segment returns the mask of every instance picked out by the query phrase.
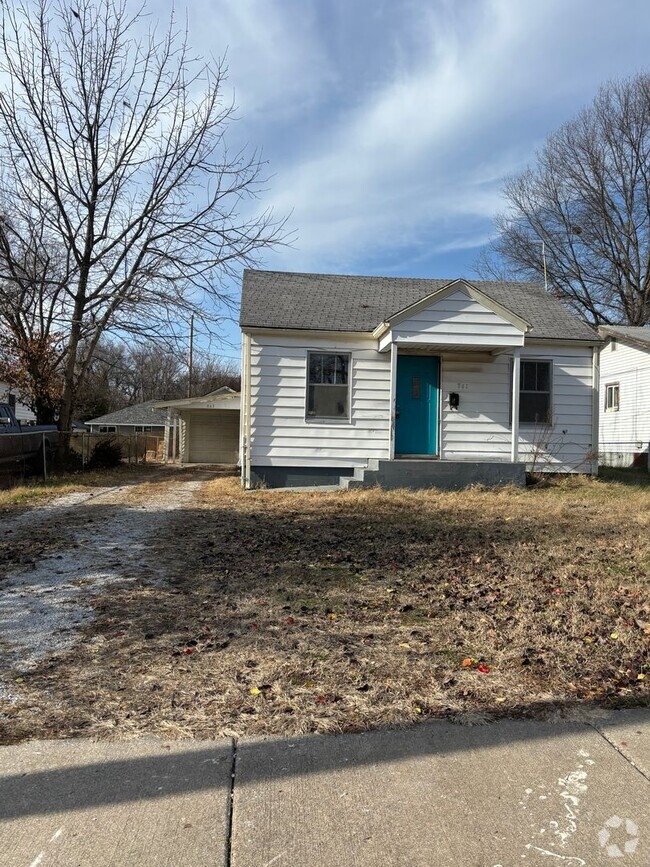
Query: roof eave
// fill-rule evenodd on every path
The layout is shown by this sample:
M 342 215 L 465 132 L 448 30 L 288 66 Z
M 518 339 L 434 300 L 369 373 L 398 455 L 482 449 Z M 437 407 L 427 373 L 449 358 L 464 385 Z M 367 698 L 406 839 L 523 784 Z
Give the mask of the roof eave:
M 365 329 L 355 330 L 325 329 L 287 327 L 279 326 L 262 326 L 240 325 L 241 331 L 246 334 L 283 333 L 304 335 L 305 334 L 328 336 L 345 336 L 356 337 L 363 336 L 369 338 L 373 336 L 373 332 Z
M 608 339 L 613 339 L 646 352 L 650 352 L 650 341 L 640 340 L 633 336 L 630 336 L 624 333 L 608 329 L 607 326 L 600 326 L 598 331 L 603 333 L 606 336 L 600 340 L 604 343 Z

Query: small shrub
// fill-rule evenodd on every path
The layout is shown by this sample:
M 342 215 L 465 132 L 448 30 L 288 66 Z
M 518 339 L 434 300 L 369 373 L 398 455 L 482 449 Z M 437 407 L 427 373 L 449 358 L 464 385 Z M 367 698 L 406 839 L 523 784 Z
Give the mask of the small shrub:
M 67 473 L 75 473 L 83 471 L 83 463 L 81 454 L 70 447 L 63 456 L 58 455 L 55 450 L 52 452 L 51 461 L 48 465 L 48 469 L 51 473 L 53 471 Z
M 105 440 L 101 440 L 94 446 L 87 466 L 90 469 L 105 469 L 117 467 L 121 462 L 123 457 L 121 444 L 110 438 Z

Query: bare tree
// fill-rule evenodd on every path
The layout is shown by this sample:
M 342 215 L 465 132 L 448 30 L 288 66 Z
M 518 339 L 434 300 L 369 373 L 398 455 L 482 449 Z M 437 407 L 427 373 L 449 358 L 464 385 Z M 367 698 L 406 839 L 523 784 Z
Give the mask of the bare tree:
M 130 347 L 121 342 L 102 339 L 97 346 L 77 396 L 76 412 L 81 420 L 88 420 L 127 406 L 149 400 L 178 399 L 187 396 L 188 371 L 185 357 L 151 342 Z M 224 385 L 239 391 L 240 383 L 238 364 L 233 360 L 200 354 L 194 367 L 193 378 L 196 396 L 206 394 Z M 4 368 L 0 361 L 0 375 Z
M 257 194 L 264 182 L 264 166 L 257 153 L 228 153 L 225 138 L 235 107 L 223 94 L 225 67 L 220 60 L 209 65 L 193 57 L 172 15 L 164 33 L 146 25 L 143 7 L 131 13 L 126 0 L 122 0 L 5 0 L 0 23 L 0 70 L 8 81 L 0 93 L 0 265 L 0 323 L 21 341 L 63 334 L 60 360 L 63 382 L 59 421 L 61 430 L 70 430 L 75 401 L 99 341 L 107 334 L 130 335 L 133 339 L 174 341 L 190 314 L 214 329 L 229 300 L 223 285 L 241 263 L 254 262 L 257 252 L 281 240 L 284 225 L 268 211 L 254 214 L 246 201 Z
M 512 275 L 543 281 L 542 241 L 545 248 L 549 290 L 591 323 L 620 323 L 640 326 L 650 322 L 650 75 L 644 73 L 623 81 L 613 81 L 602 87 L 592 104 L 550 136 L 537 156 L 536 164 L 507 182 L 504 192 L 509 209 L 497 218 L 497 237 L 492 246 L 492 255 L 476 265 L 478 272 L 491 277 L 491 269 L 503 263 Z
M 226 386 L 236 391 L 240 391 L 241 385 L 239 366 L 235 361 L 219 358 L 210 358 L 196 364 L 193 376 L 194 390 L 197 395 L 204 395 L 221 387 Z

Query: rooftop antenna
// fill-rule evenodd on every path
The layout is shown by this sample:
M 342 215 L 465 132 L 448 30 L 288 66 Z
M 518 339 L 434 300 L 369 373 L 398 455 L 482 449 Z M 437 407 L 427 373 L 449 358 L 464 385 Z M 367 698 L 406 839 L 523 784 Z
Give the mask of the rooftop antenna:
M 543 270 L 545 291 L 548 291 L 547 266 L 546 263 L 545 246 L 545 242 L 543 239 L 541 242 L 542 250 Z

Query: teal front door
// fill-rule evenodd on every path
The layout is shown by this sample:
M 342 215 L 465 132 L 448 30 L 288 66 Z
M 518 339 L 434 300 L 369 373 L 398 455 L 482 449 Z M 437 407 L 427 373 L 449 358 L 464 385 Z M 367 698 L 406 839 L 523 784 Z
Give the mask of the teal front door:
M 397 360 L 395 447 L 395 454 L 400 455 L 436 455 L 438 451 L 439 364 L 439 358 L 432 356 L 418 356 L 400 355 Z

